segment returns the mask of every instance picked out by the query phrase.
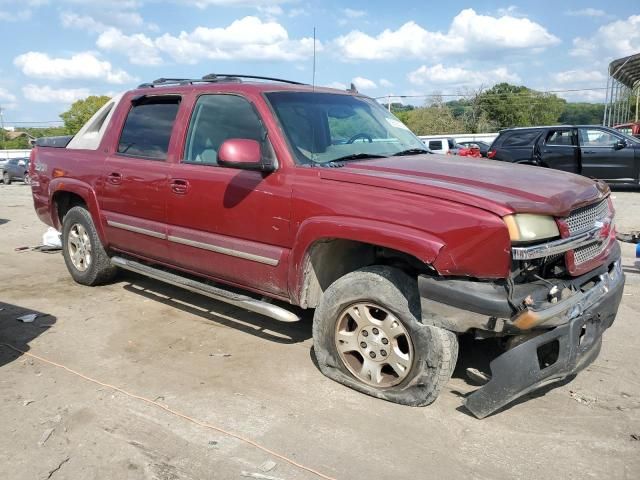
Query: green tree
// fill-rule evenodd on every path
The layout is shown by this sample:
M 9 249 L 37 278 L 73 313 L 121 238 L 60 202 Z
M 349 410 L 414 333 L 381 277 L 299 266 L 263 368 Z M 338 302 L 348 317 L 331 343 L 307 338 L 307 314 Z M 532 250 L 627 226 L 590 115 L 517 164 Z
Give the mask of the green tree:
M 560 116 L 559 121 L 564 124 L 575 125 L 587 125 L 602 124 L 604 113 L 604 104 L 580 103 L 567 103 L 563 111 Z
M 462 120 L 454 116 L 452 110 L 446 105 L 437 103 L 422 108 L 418 108 L 407 112 L 407 118 L 403 121 L 411 131 L 418 135 L 442 134 L 459 133 L 464 132 L 465 128 Z
M 71 106 L 68 111 L 64 112 L 60 116 L 64 122 L 66 133 L 73 135 L 90 119 L 92 115 L 102 107 L 111 97 L 106 96 L 90 96 L 86 98 L 75 102 Z
M 557 122 L 567 102 L 553 94 L 539 92 L 523 86 L 517 86 L 506 83 L 501 83 L 477 95 L 477 102 L 479 110 L 486 115 L 487 120 L 494 123 L 500 128 L 549 124 Z

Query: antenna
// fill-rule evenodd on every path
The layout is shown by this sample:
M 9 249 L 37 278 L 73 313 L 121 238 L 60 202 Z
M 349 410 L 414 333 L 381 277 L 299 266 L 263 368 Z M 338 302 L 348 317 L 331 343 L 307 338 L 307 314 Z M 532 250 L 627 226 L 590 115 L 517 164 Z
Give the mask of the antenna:
M 312 84 L 312 89 L 314 92 L 315 88 L 316 64 L 316 28 L 314 25 L 313 30 L 313 53 Z

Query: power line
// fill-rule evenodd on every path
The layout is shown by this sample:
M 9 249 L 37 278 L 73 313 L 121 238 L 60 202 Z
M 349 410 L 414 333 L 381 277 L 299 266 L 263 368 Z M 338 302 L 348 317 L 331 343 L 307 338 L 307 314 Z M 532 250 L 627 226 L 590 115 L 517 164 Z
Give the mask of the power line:
M 538 97 L 542 94 L 559 93 L 567 93 L 593 91 L 599 91 L 606 90 L 606 87 L 595 87 L 591 88 L 571 89 L 538 91 L 536 90 L 521 92 L 514 92 L 492 93 L 487 92 L 478 94 L 476 93 L 460 93 L 456 94 L 450 93 L 436 93 L 428 94 L 406 95 L 398 95 L 388 94 L 383 96 L 375 97 L 373 99 L 403 98 L 416 98 L 439 97 L 472 97 L 478 95 L 482 95 L 483 97 L 492 96 L 497 96 L 501 97 L 513 95 L 523 97 L 523 96 Z

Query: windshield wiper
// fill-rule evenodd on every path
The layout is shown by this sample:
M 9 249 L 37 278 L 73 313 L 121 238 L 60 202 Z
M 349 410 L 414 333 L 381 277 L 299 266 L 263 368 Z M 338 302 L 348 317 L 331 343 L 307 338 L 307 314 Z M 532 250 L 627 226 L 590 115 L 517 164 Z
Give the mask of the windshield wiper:
M 347 155 L 333 159 L 330 163 L 337 162 L 343 162 L 357 160 L 371 159 L 384 158 L 388 157 L 384 155 L 364 153 L 356 153 L 354 154 Z
M 429 150 L 420 148 L 410 148 L 412 149 L 407 149 L 393 154 L 392 156 L 417 155 L 418 154 L 433 153 Z

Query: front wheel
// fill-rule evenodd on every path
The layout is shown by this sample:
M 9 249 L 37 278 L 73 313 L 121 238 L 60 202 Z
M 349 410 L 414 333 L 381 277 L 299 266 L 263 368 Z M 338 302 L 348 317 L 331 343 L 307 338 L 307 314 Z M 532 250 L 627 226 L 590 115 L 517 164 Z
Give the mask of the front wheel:
M 8 172 L 4 172 L 3 177 L 3 181 L 5 185 L 10 185 L 11 183 L 11 177 L 9 173 Z
M 67 267 L 74 280 L 80 284 L 92 286 L 104 283 L 112 279 L 115 275 L 117 268 L 111 265 L 110 260 L 98 236 L 90 214 L 86 209 L 79 205 L 70 209 L 64 217 L 61 242 L 64 259 Z
M 29 174 L 27 173 L 25 173 L 23 177 L 23 183 L 27 185 L 30 185 L 31 183 L 31 179 Z
M 419 406 L 431 404 L 451 377 L 457 359 L 458 343 L 456 334 L 437 327 L 421 324 L 420 319 L 420 303 L 415 280 L 398 269 L 380 266 L 372 266 L 350 273 L 337 280 L 325 291 L 314 316 L 313 335 L 315 355 L 322 373 L 332 379 L 371 396 L 402 404 Z

